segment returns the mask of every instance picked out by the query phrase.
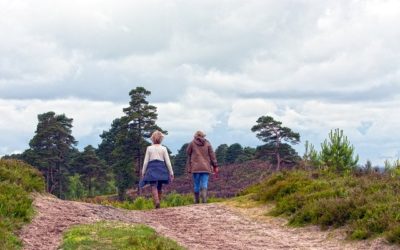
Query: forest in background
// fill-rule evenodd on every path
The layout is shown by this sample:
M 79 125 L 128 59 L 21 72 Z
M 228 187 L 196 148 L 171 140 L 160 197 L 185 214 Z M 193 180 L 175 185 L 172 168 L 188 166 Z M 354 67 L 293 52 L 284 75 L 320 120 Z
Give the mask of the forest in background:
M 6 155 L 3 159 L 17 159 L 22 160 L 41 171 L 45 179 L 46 191 L 53 194 L 62 199 L 77 199 L 117 193 L 120 200 L 126 199 L 126 189 L 136 189 L 140 177 L 139 173 L 143 162 L 146 147 L 150 145 L 150 136 L 153 131 L 159 130 L 168 135 L 168 131 L 157 125 L 157 108 L 146 100 L 152 93 L 142 87 L 137 87 L 129 92 L 130 99 L 128 107 L 123 108 L 124 115 L 113 120 L 109 129 L 101 134 L 101 143 L 96 147 L 88 144 L 81 152 L 77 148 L 77 142 L 72 134 L 73 120 L 64 114 L 57 114 L 51 111 L 38 115 L 38 122 L 35 134 L 29 143 L 29 148 L 20 154 Z M 275 165 L 277 170 L 297 166 L 308 169 L 333 167 L 338 171 L 349 171 L 358 168 L 373 169 L 372 163 L 368 161 L 364 166 L 358 166 L 358 158 L 353 147 L 340 129 L 330 131 L 329 138 L 322 143 L 320 153 L 306 140 L 304 156 L 300 157 L 292 145 L 300 143 L 300 134 L 295 132 L 270 116 L 261 116 L 251 129 L 262 142 L 261 146 L 253 147 L 242 146 L 240 143 L 222 144 L 215 148 L 218 163 L 222 168 L 227 165 L 248 162 L 254 160 L 261 160 Z M 187 160 L 186 151 L 188 143 L 184 143 L 175 155 L 169 150 L 176 178 L 184 174 Z M 386 170 L 397 174 L 398 161 L 393 163 L 385 162 Z M 381 171 L 377 167 L 374 171 Z
M 109 129 L 101 134 L 101 143 L 96 147 L 88 144 L 81 152 L 76 147 L 78 143 L 72 134 L 73 118 L 68 117 L 64 114 L 57 114 L 51 111 L 38 115 L 38 124 L 34 135 L 29 144 L 29 148 L 20 154 L 6 155 L 2 159 L 17 159 L 25 161 L 40 170 L 44 176 L 46 184 L 46 191 L 53 194 L 62 199 L 77 199 L 101 195 L 117 193 L 121 200 L 126 198 L 126 189 L 131 188 L 136 188 L 139 178 L 139 174 L 143 161 L 146 147 L 150 145 L 150 136 L 153 131 L 159 130 L 168 135 L 168 131 L 157 125 L 157 108 L 146 100 L 152 93 L 142 87 L 137 87 L 129 92 L 130 100 L 129 105 L 123 109 L 124 115 L 113 120 Z M 289 143 L 299 143 L 299 135 L 286 128 L 285 133 L 294 133 L 295 139 L 289 139 L 288 143 L 283 142 L 278 145 L 274 144 L 277 138 L 266 138 L 263 145 L 256 147 L 243 147 L 239 142 L 230 145 L 222 144 L 215 148 L 216 155 L 220 166 L 236 163 L 241 163 L 256 159 L 276 163 L 280 161 L 278 165 L 291 166 L 301 159 Z M 189 143 L 185 143 L 174 156 L 169 149 L 169 152 L 177 178 L 185 173 L 186 159 L 186 148 Z M 262 129 L 256 125 L 253 129 L 257 131 Z M 276 125 L 280 126 L 280 122 L 275 121 L 270 117 Z M 260 125 L 262 121 L 257 121 L 259 126 L 266 125 Z

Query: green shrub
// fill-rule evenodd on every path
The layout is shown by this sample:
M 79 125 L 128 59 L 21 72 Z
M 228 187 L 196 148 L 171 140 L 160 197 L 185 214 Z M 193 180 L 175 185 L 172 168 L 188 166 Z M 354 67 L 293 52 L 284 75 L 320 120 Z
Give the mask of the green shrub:
M 161 205 L 163 207 L 172 207 L 189 205 L 194 203 L 194 199 L 192 195 L 182 195 L 174 192 L 169 194 L 162 200 Z
M 22 248 L 22 244 L 20 240 L 12 233 L 13 232 L 6 227 L 8 226 L 3 225 L 1 221 L 0 222 L 0 246 L 2 246 L 2 249 L 18 249 Z
M 143 198 L 144 197 L 137 197 L 132 204 L 134 210 L 141 210 L 150 209 L 154 207 L 153 204 L 152 200 Z
M 14 232 L 18 230 L 23 224 L 29 222 L 33 214 L 32 200 L 29 194 L 31 191 L 40 192 L 44 191 L 44 181 L 39 171 L 28 165 L 20 161 L 12 160 L 0 160 L 0 246 L 4 249 L 18 249 L 22 247 L 22 244 L 19 239 L 15 236 Z
M 132 201 L 117 201 L 101 200 L 98 202 L 95 200 L 84 200 L 87 202 L 92 202 L 124 209 L 131 210 L 145 210 L 154 209 L 154 206 L 152 198 L 146 198 L 141 196 Z M 162 208 L 182 206 L 189 205 L 194 203 L 194 199 L 192 195 L 186 194 L 180 194 L 173 192 L 163 197 L 160 204 Z M 220 202 L 225 199 L 220 198 L 210 197 L 208 200 L 209 203 L 214 202 Z
M 400 234 L 400 198 L 398 194 L 400 190 L 400 179 L 384 175 L 370 174 L 359 175 L 347 174 L 340 174 L 329 171 L 319 170 L 312 172 L 300 171 L 296 170 L 274 174 L 264 181 L 247 189 L 243 194 L 248 194 L 256 200 L 264 202 L 273 201 L 277 206 L 269 213 L 276 216 L 283 215 L 288 216 L 290 224 L 296 226 L 311 224 L 319 225 L 323 228 L 336 227 L 348 225 L 349 238 L 356 239 L 364 239 L 376 236 L 384 235 L 392 242 L 399 243 L 398 238 Z
M 306 198 L 303 194 L 295 193 L 288 196 L 284 199 L 281 199 L 277 204 L 275 208 L 269 213 L 272 215 L 279 215 L 284 214 L 288 216 L 294 213 L 304 206 L 304 203 Z
M 25 191 L 30 192 L 36 191 L 37 192 L 43 192 L 45 187 L 42 175 L 38 170 L 27 164 L 21 161 L 15 160 L 0 160 L 0 182 L 6 182 L 13 183 L 17 185 L 22 187 Z
M 30 216 L 32 212 L 32 200 L 24 189 L 18 185 L 5 182 L 0 182 L 0 216 L 14 219 L 19 220 L 27 221 Z
M 66 196 L 67 199 L 72 200 L 76 200 L 81 199 L 88 196 L 87 191 L 84 186 L 80 179 L 82 177 L 78 174 L 74 174 L 76 175 L 70 176 L 68 178 L 68 190 Z
M 398 225 L 390 229 L 388 233 L 387 232 L 387 237 L 386 237 L 389 242 L 392 243 L 400 244 L 400 225 Z
M 144 210 L 153 209 L 154 207 L 152 200 L 143 197 L 139 197 L 132 201 L 112 201 L 104 200 L 100 201 L 100 204 L 105 205 L 121 208 L 129 210 Z
M 369 238 L 371 235 L 371 234 L 367 229 L 363 228 L 360 228 L 355 230 L 351 233 L 350 238 L 353 239 L 364 240 Z

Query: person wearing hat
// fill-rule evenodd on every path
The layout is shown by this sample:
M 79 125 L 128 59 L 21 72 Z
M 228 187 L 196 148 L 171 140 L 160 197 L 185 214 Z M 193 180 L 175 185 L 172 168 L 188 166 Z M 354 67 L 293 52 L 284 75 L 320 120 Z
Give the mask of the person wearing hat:
M 217 174 L 218 168 L 216 157 L 211 145 L 209 141 L 205 139 L 205 135 L 202 131 L 198 131 L 194 134 L 194 138 L 188 146 L 187 148 L 188 162 L 188 166 L 187 167 L 188 173 L 191 173 L 193 178 L 194 194 L 195 203 L 200 203 L 200 197 L 202 203 L 207 203 L 207 194 L 209 175 L 212 174 Z
M 162 193 L 162 185 L 167 184 L 174 179 L 174 174 L 168 152 L 166 147 L 162 146 L 161 143 L 164 137 L 164 136 L 160 131 L 156 130 L 151 136 L 152 145 L 147 147 L 144 161 L 142 171 L 142 181 L 143 185 L 150 184 L 151 186 L 154 203 L 156 209 L 160 208 L 160 204 Z

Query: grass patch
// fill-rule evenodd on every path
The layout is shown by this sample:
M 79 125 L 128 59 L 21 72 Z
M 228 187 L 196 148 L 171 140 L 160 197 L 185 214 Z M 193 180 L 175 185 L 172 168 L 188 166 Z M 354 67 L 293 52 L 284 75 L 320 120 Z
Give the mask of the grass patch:
M 383 236 L 391 242 L 400 244 L 400 195 L 400 179 L 378 174 L 349 175 L 341 175 L 329 172 L 288 171 L 274 174 L 261 183 L 247 189 L 242 193 L 250 195 L 254 200 L 262 202 L 273 202 L 277 205 L 269 214 L 276 216 L 283 215 L 289 217 L 289 224 L 295 226 L 301 226 L 309 224 L 319 225 L 324 228 L 347 226 L 348 230 L 348 237 L 352 239 L 365 239 L 378 236 Z
M 244 195 L 231 198 L 224 201 L 222 202 L 225 204 L 229 206 L 240 208 L 248 209 L 251 208 L 257 208 L 261 206 L 259 205 L 264 205 L 264 203 L 255 200 L 251 194 L 249 195 Z
M 121 208 L 129 210 L 147 210 L 154 209 L 154 206 L 152 198 L 141 197 L 137 197 L 135 200 L 131 201 L 127 200 L 128 201 L 113 201 L 106 199 L 85 199 L 82 201 L 93 203 Z M 173 207 L 190 205 L 194 203 L 194 199 L 192 195 L 186 194 L 180 194 L 173 192 L 162 198 L 161 203 L 161 208 Z M 211 197 L 208 200 L 209 203 L 216 202 L 220 202 L 226 199 Z
M 33 214 L 32 202 L 33 202 L 30 196 L 30 192 L 44 192 L 44 181 L 40 172 L 29 165 L 20 161 L 12 160 L 0 160 L 0 243 L 1 249 L 20 249 L 22 245 L 21 241 L 16 236 L 14 232 L 21 228 L 23 224 L 29 222 Z
M 89 225 L 82 225 L 73 227 L 64 234 L 63 242 L 60 248 L 66 250 L 100 249 L 105 250 L 117 249 L 148 250 L 181 250 L 186 249 L 180 246 L 174 241 L 159 235 L 150 227 L 142 225 L 128 225 L 119 223 L 103 222 Z

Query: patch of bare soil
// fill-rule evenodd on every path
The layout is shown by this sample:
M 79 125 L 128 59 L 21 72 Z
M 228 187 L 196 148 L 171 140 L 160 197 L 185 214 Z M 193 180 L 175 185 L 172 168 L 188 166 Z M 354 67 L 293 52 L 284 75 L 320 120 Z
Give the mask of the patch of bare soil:
M 215 204 L 196 205 L 147 211 L 128 211 L 100 205 L 60 200 L 50 196 L 37 195 L 34 203 L 37 213 L 31 224 L 24 227 L 20 233 L 25 249 L 37 250 L 42 249 L 57 249 L 61 242 L 63 232 L 72 225 L 91 223 L 102 220 L 113 220 L 128 223 L 139 223 L 149 225 L 162 235 L 173 239 L 189 249 L 399 249 L 394 246 L 388 245 L 381 240 L 358 242 L 347 242 L 336 235 L 332 236 L 329 232 L 322 232 L 315 227 L 301 228 L 289 228 L 283 224 L 282 220 L 271 218 L 267 220 L 260 220 L 253 216 L 249 216 L 247 211 L 222 204 Z M 253 215 L 261 211 L 252 211 Z

